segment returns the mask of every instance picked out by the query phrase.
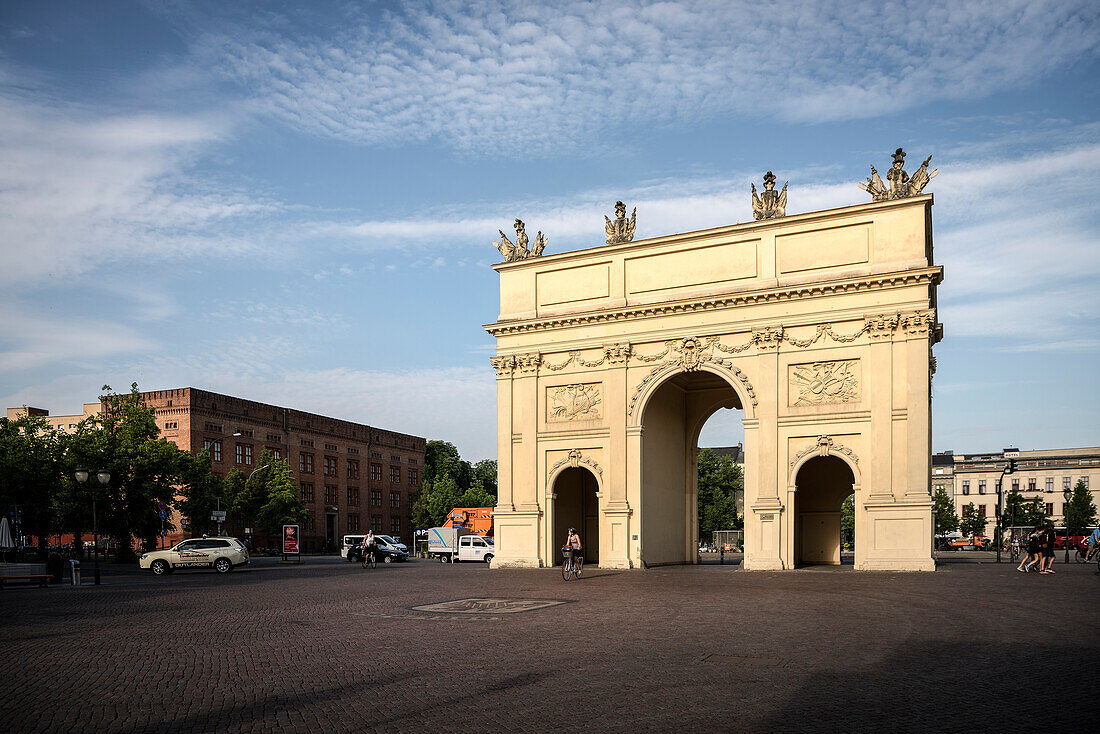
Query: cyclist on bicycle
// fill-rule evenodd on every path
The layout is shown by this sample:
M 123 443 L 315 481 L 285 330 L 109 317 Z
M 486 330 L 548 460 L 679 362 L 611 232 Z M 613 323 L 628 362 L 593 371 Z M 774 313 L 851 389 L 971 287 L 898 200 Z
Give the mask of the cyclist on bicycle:
M 1092 556 L 1100 545 L 1100 526 L 1098 526 L 1086 540 L 1087 546 L 1087 550 L 1086 559 L 1091 558 Z
M 372 530 L 368 530 L 368 534 L 364 537 L 362 542 L 363 558 L 364 565 L 366 565 L 370 557 L 374 552 L 376 544 L 375 538 Z
M 581 539 L 574 528 L 569 528 L 567 540 L 564 547 L 573 549 L 573 562 L 579 572 L 583 564 L 582 546 Z

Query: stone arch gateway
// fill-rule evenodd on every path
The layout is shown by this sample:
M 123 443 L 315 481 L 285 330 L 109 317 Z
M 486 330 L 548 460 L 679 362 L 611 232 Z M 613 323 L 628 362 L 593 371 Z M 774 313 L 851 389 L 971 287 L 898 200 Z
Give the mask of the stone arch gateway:
M 497 340 L 499 498 L 495 516 L 496 566 L 552 565 L 563 538 L 555 538 L 555 487 L 566 468 L 587 470 L 586 527 L 597 535 L 599 566 L 627 568 L 696 561 L 695 445 L 702 422 L 721 406 L 741 409 L 745 431 L 745 569 L 793 569 L 809 552 L 798 503 L 799 482 L 811 482 L 814 457 L 834 457 L 851 470 L 850 491 L 855 493 L 856 569 L 933 570 L 930 480 L 932 346 L 943 333 L 936 317 L 936 290 L 944 271 L 933 262 L 930 194 L 517 260 L 494 266 L 501 276 L 499 320 L 485 327 Z

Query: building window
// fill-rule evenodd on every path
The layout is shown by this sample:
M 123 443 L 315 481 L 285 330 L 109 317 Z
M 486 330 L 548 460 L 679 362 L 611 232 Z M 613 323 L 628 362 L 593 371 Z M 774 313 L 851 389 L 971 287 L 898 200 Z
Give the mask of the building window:
M 410 468 L 408 471 L 408 482 L 410 486 L 414 486 L 417 484 L 418 476 L 418 470 L 414 468 Z
M 1033 491 L 1037 490 L 1037 479 L 1031 476 L 1028 480 L 1028 490 Z
M 252 465 L 252 446 L 248 445 L 236 444 L 236 463 L 240 465 Z
M 1045 484 L 1046 492 L 1054 492 L 1054 479 L 1051 477 L 1047 477 L 1045 480 Z
M 305 523 L 306 527 L 305 529 L 311 532 L 315 530 L 315 523 L 314 519 L 311 514 Z
M 349 514 L 347 517 L 347 531 L 352 532 L 358 531 L 360 526 L 359 515 L 357 514 Z
M 300 453 L 299 460 L 299 472 L 305 474 L 313 474 L 313 455 L 308 453 Z
M 978 505 L 979 515 L 981 518 L 985 518 L 987 510 L 986 505 L 980 505 L 979 507 Z
M 356 460 L 347 460 L 347 478 L 358 480 L 359 478 L 359 462 Z
M 400 467 L 394 467 L 390 466 L 390 484 L 400 484 Z
M 326 476 L 331 476 L 335 477 L 337 474 L 337 458 L 326 456 L 323 459 L 323 474 Z
M 379 515 L 372 515 L 371 519 L 371 523 L 372 529 L 375 533 L 382 533 L 382 517 Z
M 391 509 L 400 509 L 401 503 L 401 498 L 399 492 L 390 491 L 390 505 Z
M 1014 478 L 1013 480 L 1012 478 L 1012 491 L 1019 491 L 1019 480 L 1018 478 Z
M 308 502 L 312 502 L 314 499 L 314 488 L 312 483 L 303 483 L 300 485 L 301 491 L 301 500 Z
M 338 486 L 325 485 L 325 504 L 338 504 Z
M 1089 489 L 1089 476 L 1082 476 L 1081 475 L 1080 480 L 1082 482 L 1085 489 Z
M 396 538 L 400 535 L 401 529 L 401 520 L 397 517 L 392 517 L 390 525 L 390 534 Z
M 983 496 L 986 492 L 986 480 L 978 480 L 978 493 Z
M 381 481 L 382 471 L 382 467 L 380 464 L 376 464 L 372 463 L 370 466 L 370 481 Z
M 204 440 L 204 449 L 210 454 L 213 461 L 218 462 L 222 461 L 221 452 L 221 441 L 216 441 Z
M 326 450 L 331 451 L 337 451 L 338 449 L 337 445 L 335 444 L 325 443 L 324 445 Z
M 382 494 L 380 490 L 375 490 L 371 489 L 370 492 L 370 507 L 382 507 Z
M 1054 512 L 1054 503 L 1045 503 L 1045 510 L 1047 516 L 1052 516 Z
M 273 459 L 277 461 L 281 460 L 281 450 L 277 448 L 270 449 Z
M 347 488 L 347 504 L 353 506 L 359 506 L 359 488 Z
M 962 495 L 969 495 L 970 491 L 970 485 L 969 480 L 963 480 L 962 483 Z
M 1063 490 L 1072 489 L 1072 479 L 1068 476 L 1063 476 Z

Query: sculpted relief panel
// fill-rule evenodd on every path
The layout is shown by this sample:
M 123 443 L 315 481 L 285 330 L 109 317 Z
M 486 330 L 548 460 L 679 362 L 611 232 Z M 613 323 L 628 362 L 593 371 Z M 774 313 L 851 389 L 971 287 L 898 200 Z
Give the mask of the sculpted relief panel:
M 600 406 L 602 397 L 601 392 L 601 382 L 550 387 L 547 388 L 546 399 L 547 423 L 597 420 L 601 418 Z
M 788 397 L 790 406 L 807 406 L 854 402 L 859 402 L 861 398 L 860 363 L 858 359 L 816 362 L 805 364 L 790 365 L 789 370 Z

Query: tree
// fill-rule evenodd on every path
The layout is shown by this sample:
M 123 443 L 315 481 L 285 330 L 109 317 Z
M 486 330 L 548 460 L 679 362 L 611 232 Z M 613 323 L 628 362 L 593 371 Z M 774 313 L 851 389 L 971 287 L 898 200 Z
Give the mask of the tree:
M 258 494 L 263 496 L 264 500 L 255 515 L 258 526 L 269 533 L 279 533 L 283 524 L 301 523 L 309 519 L 310 514 L 303 501 L 291 474 L 288 462 L 276 459 L 265 449 L 261 457 L 261 466 L 268 466 L 266 470 L 256 473 L 250 483 L 259 486 Z
M 217 522 L 210 519 L 214 509 L 228 510 L 228 504 L 225 497 L 223 480 L 211 471 L 212 459 L 205 449 L 194 455 L 184 453 L 181 457 L 179 472 L 180 486 L 176 506 L 187 523 L 189 532 L 193 535 L 216 534 Z
M 438 440 L 429 440 L 426 446 L 424 468 L 421 474 L 420 488 L 411 512 L 412 520 L 416 527 L 430 527 L 442 525 L 451 511 L 456 507 L 491 507 L 497 504 L 497 464 L 495 460 L 482 460 L 473 465 L 462 459 L 456 447 L 449 442 Z
M 959 519 L 954 507 L 954 502 L 945 487 L 941 486 L 936 489 L 933 499 L 934 503 L 933 507 L 935 534 L 941 535 L 955 531 L 959 528 Z
M 849 543 L 854 547 L 855 539 L 855 529 L 854 494 L 850 494 L 843 502 L 841 506 L 841 534 L 842 542 Z
M 973 502 L 963 508 L 963 516 L 959 524 L 959 530 L 964 536 L 973 537 L 983 535 L 986 528 L 986 518 L 980 516 Z
M 45 417 L 28 415 L 14 420 L 0 419 L 0 502 L 5 510 L 14 505 L 21 508 L 22 515 L 21 532 L 37 537 L 40 558 L 45 559 L 49 535 L 60 530 L 58 498 L 63 488 L 62 467 L 67 437 L 51 427 Z
M 711 449 L 704 448 L 699 451 L 697 459 L 697 478 L 699 537 L 704 539 L 711 537 L 714 531 L 733 529 L 743 527 L 743 520 L 738 516 L 736 508 L 736 496 L 743 491 L 743 469 L 734 463 L 731 457 L 717 455 Z
M 1034 498 L 1030 501 L 1025 499 L 1021 493 L 1013 488 L 1006 494 L 1001 522 L 1003 527 L 1017 526 L 1022 527 L 1035 527 L 1041 525 L 1046 519 L 1045 511 L 1039 498 Z
M 497 461 L 492 459 L 487 459 L 478 462 L 473 465 L 473 473 L 475 481 L 479 481 L 484 490 L 493 500 L 491 504 L 495 506 L 498 493 L 498 470 Z
M 1090 491 L 1083 480 L 1078 480 L 1073 490 L 1070 500 L 1064 508 L 1064 517 L 1068 535 L 1082 535 L 1087 528 L 1096 523 L 1097 510 Z

